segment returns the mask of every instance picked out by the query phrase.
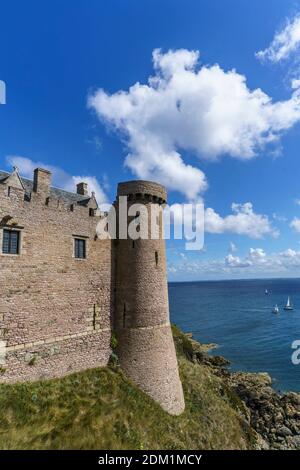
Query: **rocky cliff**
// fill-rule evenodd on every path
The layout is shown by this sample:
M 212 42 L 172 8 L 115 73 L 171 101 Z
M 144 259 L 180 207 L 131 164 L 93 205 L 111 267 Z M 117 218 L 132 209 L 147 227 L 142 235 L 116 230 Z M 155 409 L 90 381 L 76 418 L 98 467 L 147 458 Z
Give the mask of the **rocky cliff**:
M 254 447 L 262 449 L 300 449 L 300 394 L 292 392 L 284 394 L 277 393 L 272 387 L 271 377 L 266 373 L 248 373 L 244 372 L 230 373 L 227 368 L 230 362 L 221 356 L 210 356 L 207 351 L 215 345 L 203 345 L 192 339 L 192 335 L 186 335 L 182 337 L 179 331 L 175 329 L 175 335 L 177 335 L 177 344 L 179 343 L 187 356 L 192 362 L 206 365 L 213 374 L 221 378 L 221 392 L 232 394 L 232 400 L 236 402 L 236 406 L 244 423 L 253 430 L 256 441 Z

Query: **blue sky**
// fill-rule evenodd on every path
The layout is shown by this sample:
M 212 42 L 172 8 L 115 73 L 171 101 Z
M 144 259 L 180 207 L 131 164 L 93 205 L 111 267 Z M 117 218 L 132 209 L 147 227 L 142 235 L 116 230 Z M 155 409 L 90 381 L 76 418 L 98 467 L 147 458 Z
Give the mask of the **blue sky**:
M 179 280 L 288 276 L 300 276 L 300 213 L 299 156 L 300 120 L 299 87 L 300 69 L 298 61 L 297 16 L 300 12 L 300 2 L 287 0 L 251 1 L 173 0 L 47 1 L 12 1 L 1 5 L 1 44 L 0 79 L 6 82 L 8 104 L 0 106 L 0 169 L 8 169 L 17 162 L 22 174 L 28 177 L 36 163 L 54 168 L 54 184 L 70 189 L 77 180 L 86 176 L 102 200 L 113 201 L 118 181 L 140 177 L 157 179 L 168 186 L 170 203 L 201 199 L 208 210 L 204 251 L 186 252 L 182 241 L 167 242 L 170 280 Z M 182 114 L 174 121 L 173 102 Z M 262 90 L 264 97 L 253 95 L 256 89 Z M 125 101 L 120 101 L 119 89 L 124 91 Z M 151 76 L 156 78 L 156 84 L 148 84 Z M 138 81 L 135 90 L 125 94 Z M 266 104 L 264 96 L 274 101 Z M 126 108 L 134 102 L 133 111 Z M 284 109 L 275 103 L 284 103 Z

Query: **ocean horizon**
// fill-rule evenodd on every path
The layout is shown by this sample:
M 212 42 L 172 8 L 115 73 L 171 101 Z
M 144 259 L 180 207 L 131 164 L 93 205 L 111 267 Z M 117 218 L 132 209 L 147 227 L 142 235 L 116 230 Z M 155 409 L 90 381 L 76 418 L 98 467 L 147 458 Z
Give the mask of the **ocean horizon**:
M 300 365 L 294 365 L 292 361 L 293 352 L 292 345 L 293 341 L 300 340 L 300 278 L 262 278 L 260 279 L 237 279 L 169 282 L 170 315 L 171 321 L 177 325 L 185 332 L 193 333 L 194 338 L 203 343 L 216 343 L 218 347 L 210 352 L 214 355 L 222 355 L 231 361 L 230 370 L 235 371 L 258 372 L 268 372 L 273 380 L 273 387 L 279 392 L 294 391 L 300 392 Z M 287 311 L 283 309 L 289 295 L 294 306 L 292 311 Z M 277 303 L 279 310 L 279 314 L 275 314 L 271 311 Z M 264 294 L 267 288 L 268 294 Z

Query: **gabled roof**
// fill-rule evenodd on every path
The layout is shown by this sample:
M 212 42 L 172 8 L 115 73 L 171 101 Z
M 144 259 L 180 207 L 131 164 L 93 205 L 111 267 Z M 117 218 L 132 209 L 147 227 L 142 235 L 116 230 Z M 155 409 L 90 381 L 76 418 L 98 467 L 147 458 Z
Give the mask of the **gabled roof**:
M 78 203 L 82 205 L 87 205 L 91 199 L 91 197 L 89 197 L 75 193 L 69 192 L 59 188 L 51 187 L 50 190 L 50 197 L 60 200 L 66 204 L 71 204 Z M 24 187 L 27 198 L 30 198 L 31 194 L 33 191 L 33 181 L 23 177 L 19 177 Z M 0 184 L 5 183 L 8 178 L 11 174 L 4 171 L 0 171 Z
M 21 178 L 18 171 L 17 167 L 14 167 L 13 171 L 12 173 L 7 175 L 2 181 L 10 186 L 20 189 L 25 191 L 25 187 Z

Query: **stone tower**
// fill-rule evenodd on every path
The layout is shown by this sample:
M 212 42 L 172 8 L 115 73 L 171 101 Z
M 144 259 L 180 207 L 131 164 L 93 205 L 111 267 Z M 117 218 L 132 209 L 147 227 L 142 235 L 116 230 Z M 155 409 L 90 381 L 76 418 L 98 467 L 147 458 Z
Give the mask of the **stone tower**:
M 163 219 L 161 214 L 155 216 L 159 229 L 158 237 L 154 239 L 142 239 L 132 240 L 132 238 L 123 239 L 119 231 L 116 243 L 115 261 L 116 265 L 115 306 L 114 326 L 118 340 L 118 355 L 121 366 L 127 375 L 143 390 L 162 406 L 162 408 L 171 414 L 178 415 L 184 410 L 184 400 L 181 382 L 179 377 L 177 360 L 170 326 L 166 268 L 165 243 L 162 236 L 162 229 Z M 131 181 L 118 184 L 116 208 L 119 208 L 119 196 L 126 196 L 128 208 L 134 204 L 143 204 L 146 211 L 136 216 L 148 218 L 149 232 L 151 225 L 151 207 L 154 203 L 163 206 L 166 202 L 166 191 L 164 187 L 156 183 L 144 181 Z M 131 216 L 127 218 L 126 225 L 132 222 L 138 224 L 138 217 Z

